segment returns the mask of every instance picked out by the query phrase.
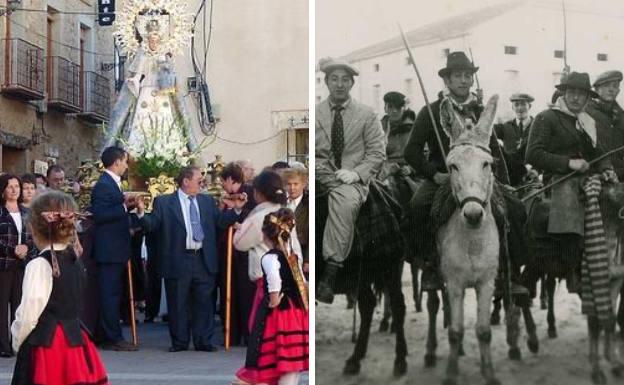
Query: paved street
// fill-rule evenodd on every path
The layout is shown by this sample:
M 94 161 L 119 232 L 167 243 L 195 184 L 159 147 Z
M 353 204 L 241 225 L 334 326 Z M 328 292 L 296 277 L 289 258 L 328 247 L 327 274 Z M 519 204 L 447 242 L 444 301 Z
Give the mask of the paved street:
M 213 353 L 191 351 L 174 353 L 167 352 L 169 345 L 168 325 L 161 323 L 156 324 L 139 324 L 139 335 L 142 349 L 138 352 L 118 352 L 102 351 L 102 357 L 108 372 L 111 384 L 118 385 L 166 385 L 170 384 L 191 385 L 219 385 L 228 384 L 233 378 L 235 372 L 244 362 L 246 348 L 236 347 L 227 352 L 221 347 L 219 352 Z M 0 359 L 0 385 L 10 384 L 11 377 L 15 359 Z M 301 385 L 308 384 L 307 374 L 302 377 Z M 124 334 L 129 337 L 129 328 L 124 328 Z

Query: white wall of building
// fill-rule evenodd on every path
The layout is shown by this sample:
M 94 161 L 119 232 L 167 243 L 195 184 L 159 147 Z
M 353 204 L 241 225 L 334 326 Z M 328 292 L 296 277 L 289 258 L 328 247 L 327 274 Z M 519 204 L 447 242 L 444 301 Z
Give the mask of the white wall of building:
M 529 92 L 536 100 L 533 105 L 534 114 L 546 108 L 564 65 L 563 60 L 554 57 L 554 50 L 563 50 L 563 20 L 560 8 L 531 2 L 484 23 L 469 31 L 467 36 L 412 49 L 430 101 L 434 101 L 444 84 L 436 72 L 445 65 L 444 49 L 468 51 L 472 49 L 476 66 L 481 67 L 477 75 L 486 97 L 498 92 L 501 98 L 498 117 L 502 120 L 513 116 L 508 98 L 513 92 Z M 592 80 L 603 71 L 611 69 L 624 70 L 624 53 L 622 49 L 624 16 L 620 13 L 578 7 L 567 10 L 568 36 L 568 62 L 573 71 L 588 72 Z M 399 51 L 353 63 L 361 72 L 353 88 L 352 95 L 375 109 L 381 118 L 383 114 L 383 95 L 390 91 L 399 91 L 406 94 L 410 100 L 410 107 L 417 111 L 425 104 L 413 67 L 406 65 L 407 51 Z M 318 72 L 316 86 L 317 102 L 328 95 L 323 79 L 324 74 Z M 504 55 L 504 46 L 517 46 L 517 55 Z M 597 60 L 597 53 L 605 53 L 609 56 L 606 62 Z M 379 64 L 379 72 L 374 72 L 374 64 Z
M 219 121 L 217 125 L 217 136 L 204 152 L 202 157 L 207 161 L 212 161 L 217 154 L 222 155 L 224 160 L 250 159 L 258 169 L 284 158 L 286 154 L 286 133 L 279 133 L 272 119 L 272 112 L 280 110 L 308 110 L 308 1 L 273 0 L 269 1 L 214 1 L 212 24 L 212 34 L 208 56 L 206 77 L 215 114 Z M 186 97 L 186 105 L 197 137 L 202 139 L 196 116 L 197 106 L 193 94 L 187 95 L 187 78 L 194 75 L 191 59 L 190 47 L 184 53 L 175 57 L 179 88 Z M 209 29 L 209 16 L 205 26 L 200 16 L 196 25 L 196 44 L 202 45 L 202 32 Z M 200 6 L 201 0 L 190 0 L 187 9 L 194 13 Z M 271 137 L 262 143 L 252 144 L 242 144 L 260 141 Z M 210 9 L 210 1 L 206 1 L 206 7 Z

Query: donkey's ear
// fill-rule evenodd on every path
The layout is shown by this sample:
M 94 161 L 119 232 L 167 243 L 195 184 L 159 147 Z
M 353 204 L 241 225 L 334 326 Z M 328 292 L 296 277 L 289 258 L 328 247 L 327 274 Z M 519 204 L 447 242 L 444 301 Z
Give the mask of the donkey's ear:
M 476 132 L 479 138 L 479 141 L 484 143 L 489 144 L 491 134 L 492 134 L 493 125 L 496 113 L 499 96 L 495 93 L 489 100 L 486 105 L 484 110 L 476 126 Z

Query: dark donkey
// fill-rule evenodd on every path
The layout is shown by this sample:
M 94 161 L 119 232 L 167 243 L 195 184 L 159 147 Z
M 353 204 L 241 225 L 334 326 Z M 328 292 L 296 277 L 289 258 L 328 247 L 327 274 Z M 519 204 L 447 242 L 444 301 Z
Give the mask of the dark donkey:
M 606 359 L 611 365 L 613 374 L 617 377 L 622 377 L 624 373 L 624 339 L 615 339 L 616 304 L 619 295 L 622 304 L 621 292 L 624 286 L 624 263 L 622 243 L 624 239 L 624 183 L 603 183 L 599 199 L 608 259 L 608 263 L 601 274 L 609 274 L 609 291 L 612 314 L 609 321 L 603 324 L 598 319 L 597 315 L 588 315 L 588 322 L 590 353 L 590 362 L 592 366 L 591 379 L 596 384 L 604 384 L 608 381 L 600 366 L 598 347 L 599 336 L 604 329 L 605 334 L 604 343 L 604 354 Z M 579 253 L 583 251 L 577 243 L 572 245 L 556 238 L 544 238 L 544 221 L 537 218 L 540 214 L 543 218 L 547 212 L 548 203 L 547 199 L 542 198 L 533 203 L 530 223 L 530 243 L 532 244 L 531 259 L 523 274 L 524 282 L 530 285 L 535 283 L 540 274 L 546 274 L 550 277 L 556 277 L 565 278 L 571 270 L 580 268 L 575 264 L 578 258 L 569 258 L 571 253 Z M 554 337 L 556 333 L 554 310 L 554 303 L 549 289 L 549 336 Z M 616 343 L 620 345 L 619 354 L 615 348 Z
M 370 184 L 370 191 L 368 197 L 359 214 L 356 226 L 356 234 L 352 250 L 336 280 L 335 293 L 356 293 L 361 320 L 360 328 L 353 353 L 347 360 L 344 369 L 344 374 L 353 375 L 360 372 L 360 362 L 366 355 L 373 314 L 376 303 L 375 290 L 388 289 L 396 333 L 396 354 L 394 364 L 394 376 L 403 376 L 407 370 L 407 348 L 404 330 L 404 322 L 406 310 L 401 284 L 401 274 L 403 262 L 404 244 L 398 228 L 397 211 L 401 209 L 374 179 Z M 323 234 L 328 212 L 327 196 L 316 196 L 316 234 Z M 316 277 L 322 277 L 325 266 L 322 256 L 317 253 L 315 260 L 316 264 Z M 316 250 L 322 250 L 322 236 L 316 236 Z

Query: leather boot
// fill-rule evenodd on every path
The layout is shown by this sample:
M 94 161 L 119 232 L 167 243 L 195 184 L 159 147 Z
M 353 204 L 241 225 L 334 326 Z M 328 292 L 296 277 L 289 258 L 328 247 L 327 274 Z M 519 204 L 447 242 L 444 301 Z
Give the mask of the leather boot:
M 331 304 L 333 303 L 334 295 L 333 288 L 335 284 L 336 278 L 337 273 L 340 267 L 339 265 L 328 262 L 325 268 L 322 279 L 319 282 L 318 286 L 316 290 L 316 300 L 324 303 Z

